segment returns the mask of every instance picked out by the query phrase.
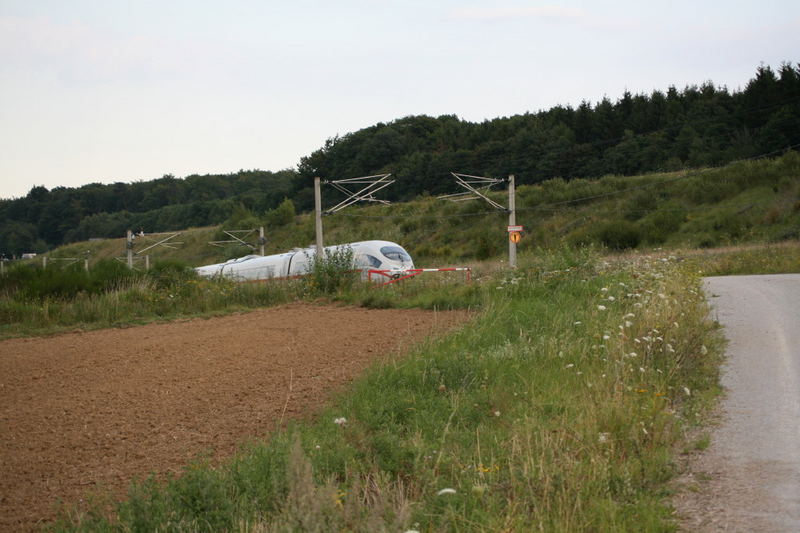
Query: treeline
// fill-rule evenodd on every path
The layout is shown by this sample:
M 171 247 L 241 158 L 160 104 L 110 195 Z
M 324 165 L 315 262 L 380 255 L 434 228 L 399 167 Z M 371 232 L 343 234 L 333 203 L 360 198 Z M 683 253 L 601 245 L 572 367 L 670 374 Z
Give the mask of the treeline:
M 495 177 L 515 174 L 519 183 L 535 183 L 552 178 L 592 178 L 610 174 L 633 175 L 654 171 L 719 165 L 738 159 L 779 152 L 800 142 L 800 67 L 784 63 L 777 73 L 768 66 L 761 66 L 743 90 L 731 92 L 708 81 L 702 85 L 634 95 L 627 91 L 614 104 L 607 98 L 594 105 L 584 101 L 577 108 L 557 106 L 546 111 L 472 123 L 451 116 L 429 117 L 423 116 L 409 117 L 385 124 L 380 124 L 326 141 L 325 146 L 301 160 L 295 182 L 295 204 L 301 211 L 312 207 L 311 176 L 333 179 L 391 172 L 398 182 L 384 191 L 387 199 L 409 199 L 426 191 L 433 194 L 455 192 L 449 171 Z
M 312 178 L 341 179 L 391 171 L 397 182 L 380 193 L 384 199 L 406 200 L 421 194 L 455 192 L 449 171 L 498 177 L 515 174 L 519 184 L 536 183 L 553 177 L 590 178 L 611 174 L 630 175 L 655 171 L 723 164 L 738 159 L 776 153 L 800 144 L 800 67 L 787 63 L 776 70 L 762 65 L 743 90 L 732 91 L 709 82 L 702 85 L 636 95 L 626 92 L 614 103 L 608 97 L 595 104 L 583 101 L 577 108 L 557 106 L 549 110 L 473 123 L 450 116 L 411 116 L 327 140 L 323 147 L 301 160 L 297 169 L 274 172 L 252 170 L 226 175 L 193 175 L 181 180 L 169 175 L 152 181 L 110 185 L 92 184 L 77 188 L 34 188 L 23 198 L 0 201 L 0 252 L 7 255 L 44 250 L 61 244 L 96 237 L 119 237 L 129 228 L 151 232 L 222 223 L 234 214 L 241 219 L 249 213 L 260 216 L 289 197 L 300 212 L 313 208 Z M 326 191 L 326 200 L 337 201 L 334 191 Z
M 96 183 L 76 188 L 57 187 L 49 191 L 43 186 L 34 187 L 24 198 L 0 201 L 0 252 L 9 257 L 26 252 L 41 252 L 64 243 L 100 238 L 123 237 L 127 229 L 154 232 L 218 224 L 243 211 L 261 213 L 278 206 L 282 200 L 291 194 L 291 183 L 295 172 L 290 170 L 274 172 L 256 170 L 240 172 L 227 175 L 193 175 L 181 180 L 169 174 L 152 181 L 104 185 Z

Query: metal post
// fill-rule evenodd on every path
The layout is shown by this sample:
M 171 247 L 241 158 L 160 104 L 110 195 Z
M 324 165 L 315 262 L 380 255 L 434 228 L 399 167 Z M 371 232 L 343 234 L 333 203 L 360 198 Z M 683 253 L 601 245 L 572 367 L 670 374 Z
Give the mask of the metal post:
M 266 243 L 264 228 L 265 227 L 261 226 L 259 228 L 259 239 L 260 251 L 260 255 L 264 256 L 265 254 L 265 241 Z
M 314 181 L 315 203 L 316 240 L 316 244 L 317 260 L 323 260 L 323 248 L 324 250 L 323 241 L 322 218 L 321 201 L 320 178 L 315 176 Z
M 84 259 L 84 268 L 86 272 L 89 272 L 89 261 L 88 257 Z
M 46 269 L 47 265 L 47 256 L 43 256 L 42 259 L 42 263 L 43 269 Z
M 509 184 L 508 188 L 509 198 L 508 204 L 509 214 L 509 226 L 513 226 L 516 225 L 515 209 L 515 179 L 514 175 L 509 175 Z M 509 268 L 517 268 L 516 243 L 509 239 Z
M 129 269 L 133 269 L 133 234 L 131 230 L 127 230 L 126 250 L 127 252 L 127 265 Z
M 145 255 L 145 270 L 148 271 L 149 271 L 150 267 L 150 263 L 149 254 Z

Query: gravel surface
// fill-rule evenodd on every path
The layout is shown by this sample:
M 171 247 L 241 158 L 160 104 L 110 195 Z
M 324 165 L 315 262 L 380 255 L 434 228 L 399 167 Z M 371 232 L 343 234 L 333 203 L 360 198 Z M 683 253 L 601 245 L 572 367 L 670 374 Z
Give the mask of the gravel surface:
M 71 507 L 91 491 L 122 497 L 132 478 L 180 471 L 181 467 L 200 454 L 216 459 L 231 455 L 244 441 L 264 435 L 289 418 L 305 416 L 320 408 L 332 393 L 378 359 L 406 351 L 410 343 L 467 320 L 467 312 L 431 312 L 419 310 L 377 310 L 297 304 L 207 320 L 194 320 L 120 329 L 79 332 L 43 338 L 12 339 L 0 342 L 0 531 L 26 531 L 53 518 L 59 500 Z
M 712 277 L 705 280 L 706 293 L 729 342 L 722 380 L 727 393 L 722 402 L 721 424 L 713 430 L 711 447 L 694 460 L 691 469 L 695 490 L 682 493 L 675 501 L 686 530 L 704 532 L 800 532 L 800 274 L 779 275 Z

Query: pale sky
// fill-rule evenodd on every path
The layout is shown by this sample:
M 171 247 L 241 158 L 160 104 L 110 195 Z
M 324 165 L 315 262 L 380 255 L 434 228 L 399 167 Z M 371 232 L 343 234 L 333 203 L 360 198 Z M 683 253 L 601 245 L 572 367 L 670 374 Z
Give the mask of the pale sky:
M 405 116 L 454 114 L 473 122 L 600 99 L 605 95 L 615 101 L 625 89 L 635 93 L 712 81 L 733 90 L 744 86 L 761 62 L 777 69 L 782 61 L 800 62 L 800 4 L 797 0 L 644 2 L 640 0 L 571 2 L 416 0 L 229 0 L 225 2 L 152 0 L 0 0 L 0 198 L 25 196 L 33 185 L 52 187 L 155 179 L 167 173 L 182 177 L 195 173 L 228 173 L 243 169 L 278 170 L 295 166 L 302 157 L 321 147 L 327 138 Z

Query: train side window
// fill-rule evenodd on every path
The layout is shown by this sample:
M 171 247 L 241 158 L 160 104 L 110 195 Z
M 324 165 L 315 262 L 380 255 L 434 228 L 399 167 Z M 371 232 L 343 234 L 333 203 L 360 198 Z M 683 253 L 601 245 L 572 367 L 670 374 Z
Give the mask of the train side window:
M 371 255 L 365 254 L 361 254 L 359 259 L 361 263 L 370 268 L 381 268 L 382 263 L 379 259 Z

